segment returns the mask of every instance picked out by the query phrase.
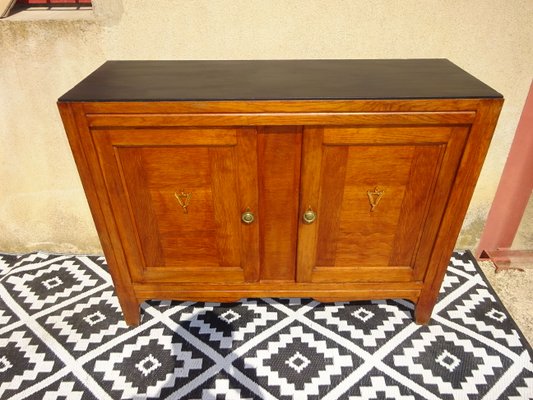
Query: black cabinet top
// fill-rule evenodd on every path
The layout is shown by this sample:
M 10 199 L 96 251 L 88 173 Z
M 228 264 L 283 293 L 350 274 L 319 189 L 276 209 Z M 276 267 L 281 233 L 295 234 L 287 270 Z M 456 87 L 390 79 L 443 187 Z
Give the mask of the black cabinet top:
M 318 100 L 369 99 L 438 99 L 461 98 L 498 98 L 503 96 L 446 59 L 396 59 L 392 60 L 266 60 L 218 61 L 108 61 L 60 98 L 59 101 L 140 101 L 259 100 Z

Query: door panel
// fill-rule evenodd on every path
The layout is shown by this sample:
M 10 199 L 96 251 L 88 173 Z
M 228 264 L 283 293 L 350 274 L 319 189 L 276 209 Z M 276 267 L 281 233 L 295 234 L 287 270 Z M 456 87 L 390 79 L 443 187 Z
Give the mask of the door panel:
M 386 281 L 409 281 L 423 278 L 430 249 L 434 240 L 449 191 L 449 175 L 455 172 L 468 129 L 464 127 L 442 126 L 420 127 L 369 126 L 365 127 L 309 127 L 304 130 L 300 214 L 310 207 L 317 213 L 317 220 L 309 226 L 302 222 L 299 227 L 298 280 L 302 282 Z M 432 195 L 436 190 L 442 197 L 437 199 Z
M 259 268 L 258 258 L 259 238 L 257 222 L 247 225 L 241 222 L 241 213 L 248 209 L 257 214 L 258 201 L 257 188 L 257 135 L 254 129 L 190 129 L 182 128 L 147 132 L 143 130 L 93 130 L 92 135 L 97 148 L 108 191 L 116 193 L 111 200 L 123 243 L 133 248 L 128 260 L 133 280 L 137 282 L 240 282 L 257 280 Z
M 346 163 L 346 175 L 343 187 L 342 201 L 339 205 L 338 231 L 335 251 L 327 264 L 320 264 L 321 254 L 317 253 L 317 264 L 321 266 L 331 265 L 348 266 L 356 264 L 375 265 L 388 265 L 400 209 L 405 193 L 405 187 L 408 177 L 410 165 L 414 151 L 412 146 L 360 146 L 348 148 Z M 376 189 L 384 192 L 382 197 L 374 211 L 370 212 L 368 192 Z M 319 224 L 318 243 L 329 241 L 328 232 L 324 232 Z M 320 216 L 323 210 L 331 206 L 322 199 L 328 194 L 322 194 L 320 200 Z M 324 154 L 330 153 L 335 146 L 325 148 Z M 324 161 L 326 167 L 329 157 L 325 156 Z M 328 176 L 324 175 L 322 180 L 328 180 Z

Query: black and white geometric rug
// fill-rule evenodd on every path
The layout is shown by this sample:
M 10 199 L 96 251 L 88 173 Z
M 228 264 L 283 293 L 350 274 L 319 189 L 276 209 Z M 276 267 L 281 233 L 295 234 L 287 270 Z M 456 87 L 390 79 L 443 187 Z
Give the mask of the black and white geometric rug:
M 38 252 L 24 255 L 0 254 L 0 399 L 196 399 L 200 400 L 275 399 L 336 399 L 348 400 L 371 399 L 533 399 L 533 369 L 531 348 L 479 270 L 470 253 L 454 253 L 430 325 L 420 327 L 412 322 L 412 303 L 400 300 L 324 304 L 308 299 L 250 299 L 231 304 L 151 301 L 143 304 L 143 320 L 140 326 L 131 329 L 124 324 L 103 257 L 52 255 Z

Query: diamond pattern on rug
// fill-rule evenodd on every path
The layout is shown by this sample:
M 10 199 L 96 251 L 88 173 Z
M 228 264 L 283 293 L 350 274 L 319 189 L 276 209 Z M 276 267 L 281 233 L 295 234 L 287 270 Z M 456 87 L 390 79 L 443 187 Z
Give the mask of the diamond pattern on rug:
M 12 266 L 16 268 L 27 265 L 33 265 L 38 264 L 42 261 L 48 261 L 48 260 L 61 257 L 60 255 L 52 255 L 41 252 L 28 253 L 30 254 L 22 255 L 18 256 L 16 262 Z
M 0 329 L 3 327 L 8 325 L 12 323 L 17 319 L 15 315 L 10 309 L 0 302 Z
M 10 292 L 15 294 L 14 299 L 28 312 L 33 313 L 49 306 L 76 295 L 105 282 L 92 271 L 76 260 L 62 260 L 61 262 L 50 264 L 36 270 L 10 274 L 3 283 Z
M 42 379 L 47 376 L 52 375 L 60 366 L 53 352 L 46 347 L 32 332 L 28 331 L 22 327 L 7 333 L 0 335 L 0 398 L 8 398 L 26 388 L 29 384 Z
M 1 255 L 0 256 L 0 277 L 7 274 L 8 273 L 12 270 L 13 266 L 17 259 L 17 255 L 3 254 Z
M 175 389 L 191 380 L 213 364 L 211 360 L 180 337 L 167 328 L 152 328 L 110 350 L 87 365 L 87 371 L 92 372 L 109 392 L 121 398 L 163 398 Z
M 340 381 L 347 370 L 351 370 L 362 363 L 361 359 L 333 341 L 300 325 L 293 325 L 283 329 L 274 337 L 263 343 L 243 356 L 243 357 L 234 364 L 251 379 L 273 394 L 277 398 L 287 399 L 291 398 L 306 399 L 324 395 L 331 388 Z
M 313 311 L 313 319 L 319 322 L 323 321 L 328 326 L 333 328 L 336 332 L 363 347 L 368 351 L 374 351 L 412 321 L 412 316 L 411 311 L 404 308 L 396 303 L 390 304 L 386 301 L 369 301 L 365 302 L 346 302 L 317 306 Z
M 522 344 L 520 336 L 507 322 L 508 317 L 503 307 L 486 288 L 475 287 L 448 307 L 446 312 L 450 320 L 465 326 L 475 332 L 483 334 L 509 348 L 521 348 Z
M 147 323 L 156 316 L 163 314 L 161 313 L 170 314 L 174 314 L 178 310 L 183 309 L 184 302 L 165 300 L 149 300 L 144 302 L 141 306 L 142 310 L 141 315 L 141 324 L 146 324 Z
M 475 394 L 484 394 L 491 385 L 495 383 L 502 374 L 505 368 L 511 366 L 511 361 L 507 358 L 473 339 L 439 326 L 429 326 L 422 329 L 409 340 L 407 345 L 391 354 L 392 363 L 397 370 L 445 399 L 467 398 Z
M 351 388 L 350 392 L 346 393 L 340 398 L 337 400 L 376 400 L 380 399 L 403 400 L 416 400 L 424 398 L 403 385 L 399 383 L 390 377 L 381 375 L 379 371 L 375 370 L 371 370 L 364 378 L 360 380 Z
M 128 327 L 124 321 L 118 301 L 113 290 L 103 290 L 79 302 L 47 315 L 39 319 L 45 329 L 49 331 L 51 335 L 57 336 L 62 342 L 64 347 L 73 353 L 84 353 L 104 344 L 109 340 L 127 331 Z
M 187 394 L 185 398 L 189 400 L 250 400 L 261 399 L 258 396 L 245 387 L 242 386 L 237 380 L 223 372 L 221 372 L 208 380 L 191 392 Z
M 507 400 L 514 400 L 533 399 L 533 377 L 530 376 L 526 378 L 522 377 L 517 378 L 514 382 L 507 387 L 507 396 L 508 394 Z
M 466 281 L 467 283 L 468 278 L 464 276 L 451 273 L 448 273 L 444 278 L 439 294 L 439 299 L 450 293 L 454 290 L 462 286 Z M 450 261 L 449 267 L 453 267 L 453 265 Z
M 457 251 L 453 253 L 450 262 L 450 267 L 457 268 L 465 272 L 472 274 L 476 274 L 477 272 L 475 261 L 469 252 Z
M 264 330 L 275 321 L 279 319 L 279 312 L 275 311 L 263 301 L 251 299 L 233 303 L 199 303 L 175 316 L 180 324 L 205 343 L 215 348 L 223 354 L 227 354 L 240 343 Z
M 468 252 L 456 252 L 451 259 L 433 318 L 428 326 L 417 326 L 412 321 L 413 304 L 403 299 L 329 303 L 320 303 L 311 299 L 244 299 L 230 304 L 152 300 L 142 304 L 143 315 L 140 327 L 130 328 L 125 325 L 103 257 L 54 255 L 38 252 L 24 255 L 0 255 L 0 398 L 101 400 L 106 399 L 282 400 L 437 399 L 533 399 L 533 369 L 531 348 Z
M 68 376 L 62 377 L 46 387 L 32 394 L 32 398 L 36 399 L 51 400 L 102 400 L 91 393 L 91 391 L 84 385 L 72 374 L 68 374 Z

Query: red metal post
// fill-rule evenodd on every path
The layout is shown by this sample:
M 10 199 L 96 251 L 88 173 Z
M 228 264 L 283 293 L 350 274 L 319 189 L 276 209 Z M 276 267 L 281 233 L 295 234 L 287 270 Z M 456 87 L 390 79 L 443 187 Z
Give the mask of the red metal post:
M 533 82 L 532 82 L 510 151 L 484 229 L 479 245 L 476 251 L 477 258 L 483 250 L 489 252 L 497 249 L 510 248 L 519 226 L 533 189 Z

